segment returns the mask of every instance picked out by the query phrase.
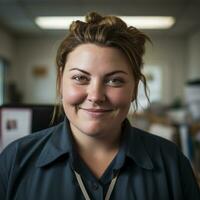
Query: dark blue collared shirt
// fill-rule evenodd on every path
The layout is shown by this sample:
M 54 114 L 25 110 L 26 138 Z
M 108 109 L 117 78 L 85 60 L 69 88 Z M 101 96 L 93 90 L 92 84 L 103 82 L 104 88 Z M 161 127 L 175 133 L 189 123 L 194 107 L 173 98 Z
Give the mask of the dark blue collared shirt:
M 54 127 L 27 136 L 16 141 L 7 147 L 0 156 L 0 200 L 83 200 L 84 198 L 77 181 L 73 170 L 76 170 L 81 176 L 87 191 L 92 200 L 103 200 L 107 191 L 110 182 L 117 172 L 120 173 L 110 199 L 115 200 L 190 200 L 200 200 L 200 195 L 199 188 L 196 182 L 189 162 L 185 156 L 181 153 L 173 143 L 130 126 L 129 122 L 125 119 L 120 150 L 100 179 L 96 178 L 80 158 L 74 146 L 72 137 L 67 119 L 62 123 Z

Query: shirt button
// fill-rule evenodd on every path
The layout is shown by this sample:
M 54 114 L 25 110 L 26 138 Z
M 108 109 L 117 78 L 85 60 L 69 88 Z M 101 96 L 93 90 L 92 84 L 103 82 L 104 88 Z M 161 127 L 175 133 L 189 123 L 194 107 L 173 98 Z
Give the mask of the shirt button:
M 97 183 L 93 182 L 92 185 L 92 189 L 94 190 L 98 190 L 99 187 Z

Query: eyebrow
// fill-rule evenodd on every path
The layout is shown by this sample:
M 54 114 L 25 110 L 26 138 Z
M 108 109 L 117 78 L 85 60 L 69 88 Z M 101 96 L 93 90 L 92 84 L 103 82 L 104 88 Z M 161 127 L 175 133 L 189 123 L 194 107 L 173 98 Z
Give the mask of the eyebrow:
M 68 70 L 70 71 L 74 71 L 75 70 L 79 71 L 88 75 L 89 75 L 91 74 L 86 71 L 78 68 L 72 68 Z
M 115 74 L 118 73 L 122 73 L 128 75 L 128 73 L 124 71 L 120 70 L 115 70 L 117 71 L 113 71 L 106 74 L 106 76 L 110 76 Z M 92 75 L 90 73 L 84 70 L 77 68 L 72 68 L 68 70 L 70 71 L 74 71 L 75 70 L 79 71 L 88 75 Z

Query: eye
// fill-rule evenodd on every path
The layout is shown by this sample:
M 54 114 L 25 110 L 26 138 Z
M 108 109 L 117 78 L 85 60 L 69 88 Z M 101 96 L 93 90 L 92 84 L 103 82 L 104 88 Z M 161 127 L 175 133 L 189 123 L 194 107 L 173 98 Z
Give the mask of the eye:
M 122 86 L 125 82 L 122 78 L 118 77 L 120 78 L 117 77 L 113 77 L 115 78 L 109 78 L 106 80 L 106 84 L 113 87 L 118 87 Z
M 89 78 L 87 76 L 81 75 L 75 75 L 73 76 L 72 77 L 72 81 L 73 79 L 76 83 L 81 84 L 87 84 L 89 82 Z

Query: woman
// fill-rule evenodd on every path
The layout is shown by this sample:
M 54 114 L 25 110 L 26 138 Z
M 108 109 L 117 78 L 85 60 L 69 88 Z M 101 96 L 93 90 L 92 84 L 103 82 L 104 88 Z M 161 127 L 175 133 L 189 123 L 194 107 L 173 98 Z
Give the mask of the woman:
M 120 19 L 114 16 L 101 16 L 96 13 L 90 13 L 86 18 L 86 22 L 77 21 L 72 23 L 68 36 L 62 41 L 57 54 L 57 88 L 66 117 L 62 123 L 54 127 L 39 132 L 18 140 L 5 149 L 0 158 L 0 190 L 1 200 L 43 200 L 47 199 L 56 200 L 93 199 L 136 200 L 152 200 L 156 199 L 167 200 L 200 199 L 199 189 L 194 177 L 189 163 L 175 145 L 163 139 L 132 127 L 126 118 L 131 102 L 137 103 L 137 92 L 139 80 L 146 86 L 145 78 L 141 71 L 143 62 L 144 46 L 148 37 L 135 28 L 129 27 Z

